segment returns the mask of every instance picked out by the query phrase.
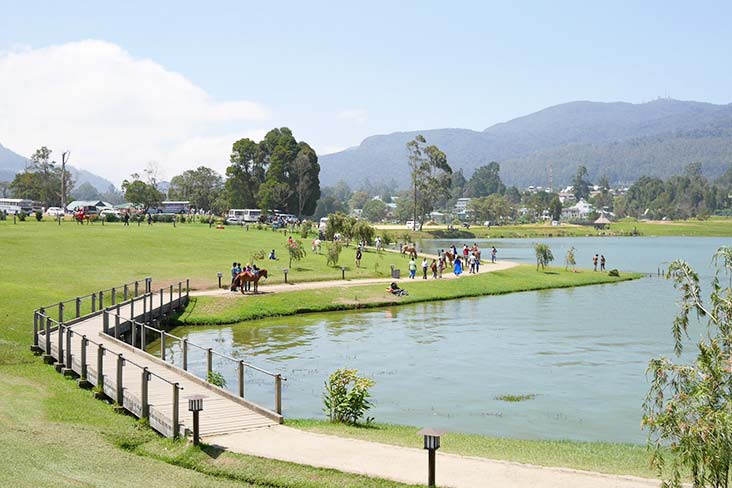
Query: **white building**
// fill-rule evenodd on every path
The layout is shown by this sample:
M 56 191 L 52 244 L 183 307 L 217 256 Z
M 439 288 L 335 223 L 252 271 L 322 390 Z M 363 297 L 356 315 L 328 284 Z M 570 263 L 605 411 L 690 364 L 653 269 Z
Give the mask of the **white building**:
M 580 199 L 575 205 L 562 209 L 562 219 L 566 220 L 579 219 L 587 219 L 594 210 L 594 206 L 583 199 Z

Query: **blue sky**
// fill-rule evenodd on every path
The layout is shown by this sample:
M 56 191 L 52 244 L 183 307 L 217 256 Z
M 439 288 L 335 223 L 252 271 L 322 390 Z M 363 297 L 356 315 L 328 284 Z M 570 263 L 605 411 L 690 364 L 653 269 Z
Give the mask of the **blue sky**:
M 83 2 L 3 1 L 0 23 L 0 56 L 14 53 L 13 63 L 1 64 L 16 79 L 42 72 L 38 64 L 57 67 L 66 79 L 97 70 L 112 73 L 107 90 L 97 94 L 127 100 L 128 114 L 105 110 L 105 102 L 93 98 L 83 79 L 45 99 L 30 92 L 38 83 L 19 84 L 15 99 L 26 95 L 31 104 L 40 97 L 44 104 L 32 112 L 53 111 L 66 90 L 77 87 L 84 92 L 74 105 L 59 105 L 58 110 L 75 116 L 41 130 L 33 137 L 33 119 L 6 108 L 20 106 L 0 101 L 15 123 L 0 124 L 0 143 L 23 153 L 42 144 L 73 145 L 77 164 L 118 180 L 136 166 L 155 159 L 170 175 L 201 162 L 223 170 L 228 158 L 228 139 L 238 134 L 255 136 L 270 127 L 286 125 L 323 153 L 358 144 L 363 138 L 376 133 L 443 127 L 479 129 L 565 101 L 582 100 L 644 102 L 661 96 L 718 103 L 730 103 L 732 37 L 729 33 L 732 4 L 721 2 L 413 2 Z M 253 113 L 208 117 L 206 126 L 192 123 L 181 128 L 181 141 L 168 131 L 158 135 L 161 143 L 146 142 L 138 152 L 115 151 L 124 168 L 103 160 L 102 146 L 86 151 L 84 121 L 93 121 L 94 138 L 130 148 L 140 133 L 126 133 L 113 123 L 104 134 L 105 120 L 137 117 L 135 106 L 150 104 L 156 114 L 170 110 L 172 119 L 196 116 L 176 113 L 175 105 L 186 104 L 170 95 L 169 106 L 151 101 L 143 94 L 116 95 L 116 82 L 154 93 L 176 93 L 154 78 L 138 73 L 148 62 L 165 71 L 167 79 L 178 75 L 199 89 L 206 104 L 245 101 L 257 106 Z M 108 49 L 90 56 L 85 40 L 96 40 L 120 49 L 134 68 L 116 71 L 118 53 Z M 70 44 L 61 55 L 40 50 Z M 51 70 L 38 78 L 56 84 Z M 143 132 L 155 138 L 154 120 Z M 216 113 L 238 111 L 228 106 L 215 108 Z M 94 107 L 94 114 L 75 114 L 90 107 Z M 141 112 L 140 119 L 157 118 Z

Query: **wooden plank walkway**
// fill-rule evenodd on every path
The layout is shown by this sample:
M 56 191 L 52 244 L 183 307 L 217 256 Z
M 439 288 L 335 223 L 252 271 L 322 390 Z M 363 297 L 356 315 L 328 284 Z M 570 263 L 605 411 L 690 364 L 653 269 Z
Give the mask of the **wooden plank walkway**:
M 102 387 L 105 395 L 139 418 L 147 417 L 152 428 L 169 437 L 188 434 L 193 428 L 192 414 L 188 410 L 188 397 L 194 395 L 204 396 L 204 409 L 200 414 L 200 433 L 202 437 L 225 434 L 273 426 L 282 422 L 281 414 L 243 399 L 243 370 L 248 367 L 272 376 L 276 391 L 276 409 L 281 411 L 280 400 L 281 377 L 237 360 L 242 377 L 239 392 L 241 396 L 215 386 L 185 370 L 143 351 L 148 335 L 174 337 L 151 326 L 151 323 L 183 307 L 188 302 L 188 294 L 180 282 L 176 291 L 173 286 L 154 292 L 145 292 L 150 286 L 146 282 L 144 291 L 134 298 L 130 296 L 113 306 L 95 310 L 97 297 L 102 305 L 104 295 L 91 297 L 94 303 L 87 315 L 81 315 L 80 298 L 65 303 L 76 304 L 74 318 L 63 323 L 65 305 L 58 305 L 59 317 L 53 318 L 43 308 L 36 311 L 33 350 L 44 355 L 45 362 L 54 363 L 60 372 L 80 377 L 80 382 L 88 386 Z M 209 359 L 214 352 L 208 349 Z

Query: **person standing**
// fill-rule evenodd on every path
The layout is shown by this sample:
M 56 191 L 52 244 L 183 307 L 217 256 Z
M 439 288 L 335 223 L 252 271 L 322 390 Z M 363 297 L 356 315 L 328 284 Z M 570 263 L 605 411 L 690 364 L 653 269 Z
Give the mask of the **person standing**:
M 445 268 L 446 258 L 444 254 L 439 258 L 438 263 L 438 276 L 441 280 L 443 272 Z
M 496 262 L 497 250 L 495 246 L 493 246 L 491 252 L 491 261 L 494 265 Z
M 427 280 L 427 274 L 429 265 L 426 257 L 423 257 L 422 265 L 423 275 L 423 279 L 426 280 Z
M 437 267 L 438 269 L 437 260 L 435 259 L 433 259 L 431 264 L 430 267 L 432 274 L 433 279 L 437 279 Z
M 416 265 L 414 258 L 410 258 L 409 265 L 408 263 L 409 271 L 409 275 L 410 279 L 415 279 L 417 266 Z
M 606 269 L 606 259 L 604 255 L 601 255 L 600 260 L 601 271 L 605 271 Z
M 454 267 L 454 274 L 459 277 L 462 273 L 462 264 L 461 259 L 459 256 L 455 258 Z
M 129 212 L 126 211 L 123 216 L 124 226 L 129 226 L 129 221 L 130 219 Z
M 355 258 L 356 266 L 360 268 L 360 264 L 362 257 L 362 251 L 360 246 L 359 245 L 356 249 L 356 256 Z
M 593 270 L 596 271 L 597 271 L 598 259 L 598 254 L 595 254 L 593 258 Z
M 479 273 L 480 263 L 480 257 L 481 259 L 480 251 L 477 251 L 475 254 L 475 273 L 477 274 Z
M 475 253 L 471 252 L 468 259 L 469 269 L 469 273 L 471 274 L 475 274 Z
M 230 291 L 235 292 L 237 288 L 235 283 L 237 277 L 241 270 L 237 267 L 237 263 L 233 261 L 232 265 L 231 272 L 232 281 L 231 279 Z

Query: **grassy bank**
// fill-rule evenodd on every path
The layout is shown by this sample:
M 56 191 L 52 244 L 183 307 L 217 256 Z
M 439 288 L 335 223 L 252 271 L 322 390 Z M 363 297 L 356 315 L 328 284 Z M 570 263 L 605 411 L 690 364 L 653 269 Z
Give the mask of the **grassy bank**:
M 246 261 L 254 250 L 275 248 L 280 254 L 286 238 L 282 232 L 246 230 L 231 227 L 221 231 L 200 224 L 140 226 L 63 224 L 29 221 L 12 225 L 12 220 L 0 223 L 0 249 L 4 250 L 0 266 L 0 399 L 0 486 L 26 487 L 77 486 L 172 486 L 179 487 L 258 486 L 292 488 L 402 486 L 395 483 L 275 461 L 223 454 L 216 458 L 163 439 L 131 418 L 114 413 L 113 409 L 60 375 L 29 352 L 31 338 L 34 308 L 151 275 L 156 285 L 187 277 L 198 287 L 216 286 L 216 271 L 227 272 L 232 260 Z M 339 279 L 341 269 L 325 266 L 325 257 L 310 254 L 290 274 L 291 280 Z M 368 252 L 363 260 L 369 267 L 348 271 L 352 276 L 375 276 L 376 255 Z M 269 282 L 282 281 L 281 271 L 275 272 Z M 288 263 L 278 261 L 273 263 L 276 270 Z
M 197 297 L 179 318 L 179 322 L 189 325 L 202 324 L 227 324 L 274 316 L 292 315 L 301 313 L 370 308 L 440 300 L 555 288 L 572 287 L 616 282 L 638 278 L 640 274 L 622 272 L 620 277 L 611 277 L 604 273 L 583 270 L 575 273 L 559 268 L 553 268 L 537 272 L 534 266 L 521 265 L 510 269 L 449 280 L 419 280 L 403 282 L 401 286 L 409 291 L 409 296 L 395 296 L 386 292 L 384 284 L 379 284 L 294 291 L 290 292 L 252 296 L 243 299 L 237 296 L 213 297 Z
M 550 441 L 507 439 L 460 433 L 447 433 L 442 439 L 440 448 L 442 452 L 545 466 L 552 466 L 594 471 L 610 474 L 621 474 L 655 478 L 657 472 L 650 467 L 648 454 L 644 446 L 597 442 Z M 286 425 L 307 431 L 415 448 L 423 448 L 423 438 L 417 434 L 420 428 L 408 426 L 376 423 L 369 426 L 357 427 L 317 420 L 287 419 Z

